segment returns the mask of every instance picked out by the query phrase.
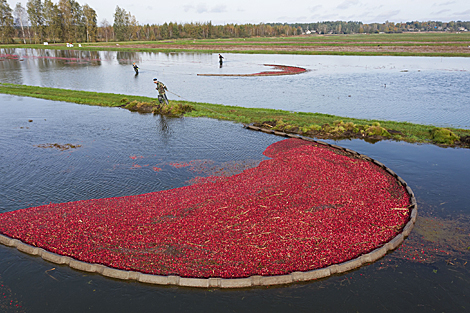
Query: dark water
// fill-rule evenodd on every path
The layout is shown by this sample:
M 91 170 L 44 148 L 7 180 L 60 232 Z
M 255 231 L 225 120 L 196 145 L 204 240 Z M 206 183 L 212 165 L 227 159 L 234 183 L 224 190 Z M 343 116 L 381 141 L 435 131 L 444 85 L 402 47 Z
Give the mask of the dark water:
M 221 69 L 218 63 L 218 54 L 196 53 L 168 53 L 101 52 L 17 49 L 0 49 L 0 82 L 138 95 L 157 96 L 152 79 L 156 77 L 165 83 L 169 90 L 168 96 L 170 100 L 185 100 L 260 108 L 269 108 L 305 112 L 316 112 L 351 117 L 371 119 L 403 121 L 447 127 L 470 128 L 470 102 L 468 98 L 470 87 L 470 58 L 412 57 L 311 56 L 299 55 L 260 55 L 224 54 L 225 61 Z M 267 77 L 217 77 L 197 76 L 197 74 L 243 74 L 271 70 L 262 64 L 283 64 L 308 68 L 309 72 L 300 75 Z M 131 63 L 136 61 L 140 68 L 140 74 L 135 76 Z M 12 54 L 19 57 L 11 59 Z
M 470 212 L 468 191 L 470 167 L 470 149 L 446 149 L 433 146 L 384 141 L 372 144 L 357 140 L 345 140 L 336 143 L 379 160 L 395 171 L 411 186 L 418 200 L 419 216 L 414 230 L 401 247 L 374 263 L 351 272 L 318 281 L 275 287 L 238 290 L 197 289 L 157 286 L 115 280 L 73 270 L 67 267 L 55 265 L 4 246 L 0 246 L 0 312 L 320 312 L 469 312 L 470 306 L 469 238 Z M 115 108 L 94 107 L 4 95 L 0 95 L 0 213 L 45 203 L 137 194 L 183 186 L 193 177 L 208 175 L 221 168 L 233 170 L 255 165 L 264 158 L 262 152 L 271 144 L 284 138 L 244 129 L 238 124 L 207 119 L 173 118 L 138 114 Z M 192 169 L 171 167 L 170 162 L 189 162 L 195 160 L 205 165 Z M 62 150 L 40 146 L 53 143 L 81 145 L 75 149 Z

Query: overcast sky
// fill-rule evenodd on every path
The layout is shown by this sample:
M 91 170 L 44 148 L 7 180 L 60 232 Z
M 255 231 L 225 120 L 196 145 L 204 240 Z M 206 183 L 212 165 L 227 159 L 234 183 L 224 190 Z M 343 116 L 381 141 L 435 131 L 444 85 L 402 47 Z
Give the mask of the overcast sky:
M 99 25 L 105 19 L 112 25 L 116 5 L 134 15 L 140 24 L 162 24 L 166 22 L 176 22 L 180 23 L 193 22 L 206 22 L 210 21 L 215 25 L 221 25 L 231 23 L 243 24 L 248 23 L 254 24 L 275 22 L 288 23 L 300 22 L 300 23 L 341 20 L 346 21 L 360 21 L 366 23 L 382 23 L 386 21 L 395 22 L 420 21 L 440 21 L 444 22 L 461 20 L 470 21 L 470 0 L 464 0 L 353 0 L 296 0 L 292 1 L 286 0 L 255 1 L 249 0 L 226 1 L 220 0 L 162 0 L 146 1 L 124 0 L 76 0 L 81 5 L 87 4 L 97 12 Z M 25 8 L 27 0 L 7 0 L 13 10 L 19 1 Z M 56 4 L 60 0 L 51 0 Z

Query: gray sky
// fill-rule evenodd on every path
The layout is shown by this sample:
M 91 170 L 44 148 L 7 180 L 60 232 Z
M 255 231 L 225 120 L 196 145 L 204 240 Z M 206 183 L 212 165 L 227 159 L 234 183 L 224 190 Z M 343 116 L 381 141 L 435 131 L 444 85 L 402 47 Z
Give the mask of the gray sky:
M 99 24 L 105 19 L 112 25 L 113 21 L 113 14 L 117 5 L 134 15 L 140 24 L 162 24 L 166 22 L 176 22 L 180 23 L 193 22 L 211 22 L 216 25 L 232 23 L 242 24 L 249 23 L 256 24 L 274 22 L 288 23 L 299 22 L 303 23 L 310 22 L 343 20 L 344 21 L 360 21 L 366 23 L 382 23 L 386 21 L 395 22 L 420 21 L 427 21 L 431 20 L 444 22 L 461 20 L 470 21 L 470 0 L 396 0 L 392 1 L 364 0 L 297 0 L 292 2 L 284 0 L 256 1 L 244 0 L 231 1 L 199 0 L 164 0 L 152 1 L 114 0 L 76 0 L 82 5 L 87 4 L 97 11 Z M 27 0 L 7 0 L 13 10 L 19 1 L 25 7 Z M 51 0 L 56 4 L 60 0 Z

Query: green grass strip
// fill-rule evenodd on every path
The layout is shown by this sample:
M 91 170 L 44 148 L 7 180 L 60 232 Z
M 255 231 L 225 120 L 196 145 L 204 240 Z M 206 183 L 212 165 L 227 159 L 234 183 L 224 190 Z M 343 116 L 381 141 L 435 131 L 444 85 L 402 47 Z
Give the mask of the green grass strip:
M 144 47 L 136 48 L 132 48 L 123 46 L 117 47 L 112 46 L 106 47 L 101 46 L 97 47 L 94 47 L 90 45 L 85 45 L 81 48 L 68 48 L 61 46 L 21 45 L 12 45 L 10 46 L 0 46 L 0 48 L 26 48 L 43 49 L 66 50 L 100 51 L 120 51 L 131 52 L 176 53 L 180 53 L 184 52 L 191 53 L 205 53 L 210 54 L 219 53 L 254 54 L 278 54 L 301 55 L 332 55 L 355 56 L 411 56 L 434 57 L 470 57 L 470 53 L 423 52 L 404 52 L 382 51 L 375 52 L 363 51 L 317 51 L 295 50 L 295 46 L 293 51 L 289 50 L 270 50 L 268 46 L 265 50 L 232 50 L 233 45 L 227 45 L 227 48 L 219 48 L 215 49 L 210 48 L 210 44 L 207 49 L 195 49 L 188 45 L 188 48 L 148 48 Z
M 400 131 L 403 135 L 390 137 L 391 139 L 409 142 L 432 143 L 433 139 L 432 133 L 436 130 L 436 126 L 390 121 L 351 118 L 326 114 L 314 113 L 293 112 L 282 110 L 251 108 L 185 101 L 170 101 L 171 105 L 179 104 L 192 106 L 194 110 L 183 115 L 189 117 L 205 117 L 247 124 L 262 123 L 268 121 L 280 121 L 289 126 L 301 128 L 318 127 L 327 124 L 334 126 L 340 123 L 351 123 L 359 127 L 365 127 L 378 124 L 386 130 Z M 29 97 L 91 105 L 114 107 L 121 107 L 133 101 L 158 104 L 155 98 L 120 94 L 104 93 L 34 86 L 0 83 L 0 93 Z M 470 136 L 470 129 L 447 128 L 460 137 Z
M 114 107 L 123 105 L 123 99 L 127 99 L 130 101 L 137 101 L 141 102 L 146 101 L 154 101 L 155 98 L 108 93 L 101 93 L 66 89 L 21 85 L 5 83 L 0 83 L 0 93 L 45 99 L 49 100 L 70 102 L 89 105 Z

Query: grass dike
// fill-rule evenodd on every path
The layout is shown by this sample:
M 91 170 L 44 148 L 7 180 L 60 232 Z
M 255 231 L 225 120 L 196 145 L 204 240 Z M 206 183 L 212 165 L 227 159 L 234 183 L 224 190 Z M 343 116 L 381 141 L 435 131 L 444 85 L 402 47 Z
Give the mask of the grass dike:
M 251 125 L 274 132 L 282 132 L 320 139 L 331 139 L 336 140 L 357 138 L 370 142 L 385 140 L 403 141 L 413 143 L 428 143 L 446 147 L 457 147 L 470 148 L 470 129 L 446 128 L 402 122 L 350 118 L 326 114 L 315 113 L 293 112 L 271 109 L 251 108 L 185 101 L 170 101 L 169 105 L 162 105 L 154 98 L 139 96 L 84 91 L 2 83 L 0 83 L 0 93 L 21 96 L 32 97 L 56 101 L 62 101 L 90 105 L 110 107 L 117 107 L 144 114 L 159 114 L 177 117 L 205 117 L 236 122 L 246 125 Z

